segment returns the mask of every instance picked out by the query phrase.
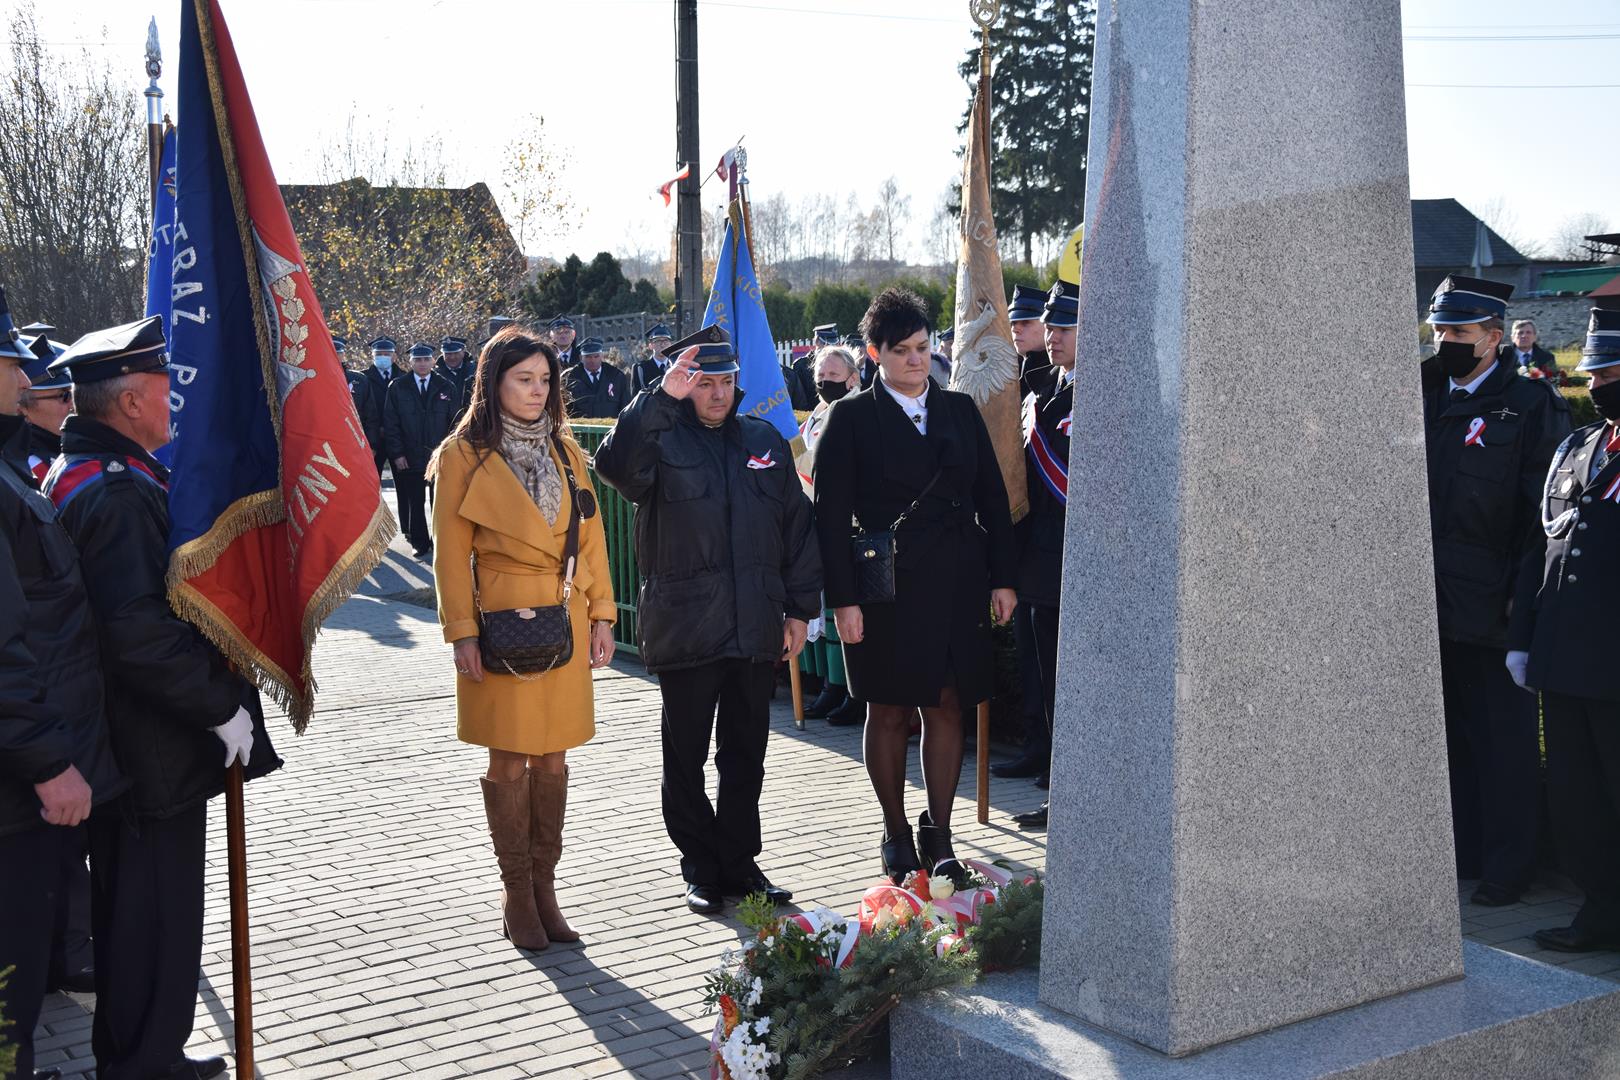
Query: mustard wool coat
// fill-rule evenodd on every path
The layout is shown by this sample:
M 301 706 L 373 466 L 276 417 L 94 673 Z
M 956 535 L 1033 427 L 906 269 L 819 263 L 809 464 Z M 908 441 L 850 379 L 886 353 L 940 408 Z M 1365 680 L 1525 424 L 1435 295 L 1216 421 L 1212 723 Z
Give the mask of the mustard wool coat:
M 511 468 L 498 453 L 488 454 L 480 465 L 470 444 L 460 439 L 445 444 L 440 454 L 433 516 L 434 566 L 439 615 L 446 643 L 478 635 L 469 554 L 476 553 L 480 598 L 485 611 L 560 603 L 569 501 L 565 478 L 563 502 L 555 522 L 547 522 Z M 574 641 L 573 655 L 566 665 L 528 681 L 486 669 L 482 684 L 457 674 L 457 731 L 461 741 L 532 756 L 581 746 L 595 734 L 588 636 L 591 620 L 615 621 L 616 614 L 601 516 L 599 512 L 581 523 L 570 615 Z M 565 434 L 563 439 L 580 491 L 593 491 L 581 449 Z

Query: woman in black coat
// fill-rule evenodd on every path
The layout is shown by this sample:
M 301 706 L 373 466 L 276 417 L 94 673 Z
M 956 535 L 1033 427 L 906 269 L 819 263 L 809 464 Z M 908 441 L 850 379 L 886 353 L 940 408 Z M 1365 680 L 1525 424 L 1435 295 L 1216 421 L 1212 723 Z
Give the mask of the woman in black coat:
M 897 880 L 923 865 L 959 877 L 948 826 L 963 759 L 962 709 L 987 699 L 992 691 L 993 662 L 990 621 L 1007 622 L 1015 605 L 1016 551 L 1005 488 L 986 427 L 970 396 L 942 389 L 930 377 L 929 318 L 922 299 L 904 289 L 887 289 L 872 302 L 860 329 L 881 373 L 870 388 L 840 400 L 830 411 L 814 458 L 815 509 L 825 572 L 825 593 L 843 645 L 851 696 L 870 702 L 863 745 L 866 767 L 884 814 L 883 871 Z M 869 547 L 852 545 L 852 534 L 885 532 L 904 516 L 895 534 L 895 587 L 892 601 L 862 601 L 857 563 Z M 922 763 L 928 803 L 914 838 L 904 805 L 909 721 L 919 708 L 923 715 Z

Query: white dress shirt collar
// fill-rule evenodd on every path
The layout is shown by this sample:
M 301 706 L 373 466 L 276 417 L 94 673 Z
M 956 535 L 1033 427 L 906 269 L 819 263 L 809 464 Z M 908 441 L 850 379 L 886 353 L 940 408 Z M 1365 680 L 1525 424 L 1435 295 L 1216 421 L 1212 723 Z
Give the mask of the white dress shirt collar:
M 928 389 L 926 385 L 921 395 L 914 398 L 901 393 L 880 377 L 878 380 L 886 391 L 900 406 L 906 417 L 914 423 L 919 433 L 926 434 L 927 424 L 927 403 Z
M 1463 389 L 1471 395 L 1476 392 L 1477 388 L 1495 371 L 1499 363 L 1494 362 L 1480 375 L 1467 384 L 1460 384 L 1454 379 L 1450 380 L 1452 390 Z

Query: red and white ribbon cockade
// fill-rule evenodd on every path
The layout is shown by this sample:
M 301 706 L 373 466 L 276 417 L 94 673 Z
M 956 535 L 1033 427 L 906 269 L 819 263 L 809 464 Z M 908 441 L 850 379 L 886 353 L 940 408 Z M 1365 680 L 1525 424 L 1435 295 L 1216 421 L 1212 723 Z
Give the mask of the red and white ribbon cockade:
M 1608 501 L 1614 501 L 1620 504 L 1620 475 L 1616 477 L 1606 490 L 1601 498 Z
M 772 451 L 768 450 L 763 455 L 755 456 L 751 455 L 747 462 L 747 468 L 758 470 L 773 468 L 778 464 L 772 459 Z
M 1483 417 L 1476 417 L 1472 419 L 1464 441 L 1464 446 L 1483 446 L 1483 434 L 1487 425 Z

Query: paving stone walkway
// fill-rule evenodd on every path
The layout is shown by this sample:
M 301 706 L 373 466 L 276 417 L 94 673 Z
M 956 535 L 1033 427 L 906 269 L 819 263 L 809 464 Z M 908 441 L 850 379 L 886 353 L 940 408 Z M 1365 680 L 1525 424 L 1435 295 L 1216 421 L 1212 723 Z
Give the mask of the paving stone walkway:
M 452 662 L 431 610 L 382 597 L 427 582 L 422 570 L 396 554 L 329 623 L 315 655 L 320 703 L 307 735 L 297 739 L 280 719 L 271 728 L 287 767 L 249 787 L 248 808 L 258 1074 L 267 1077 L 357 1077 L 706 1076 L 709 1017 L 700 1003 L 704 974 L 740 935 L 735 922 L 694 916 L 679 902 L 678 857 L 660 825 L 657 689 L 632 657 L 596 674 L 598 736 L 571 756 L 571 798 L 559 888 L 565 908 L 586 942 L 527 955 L 499 936 L 498 879 L 485 832 L 479 787 L 484 753 L 455 740 Z M 798 733 L 784 690 L 774 705 L 763 806 L 765 871 L 807 907 L 824 904 L 849 913 L 876 874 L 879 821 L 860 762 L 860 731 L 812 721 Z M 205 952 L 192 1054 L 230 1053 L 230 970 L 222 804 L 215 802 L 211 822 Z M 955 815 L 959 853 L 1000 857 L 1035 867 L 1044 865 L 1044 835 L 1018 831 L 1009 816 L 1038 806 L 1043 794 L 1026 781 L 995 781 L 990 824 L 973 822 L 971 747 Z M 1464 932 L 1477 941 L 1620 980 L 1620 953 L 1574 959 L 1535 952 L 1530 931 L 1566 922 L 1575 901 L 1566 893 L 1541 889 L 1507 910 L 1463 909 Z M 57 994 L 48 1001 L 37 1036 L 40 1067 L 57 1066 L 70 1078 L 94 1075 L 88 1035 L 94 998 Z M 913 755 L 914 802 L 920 807 L 920 778 Z

